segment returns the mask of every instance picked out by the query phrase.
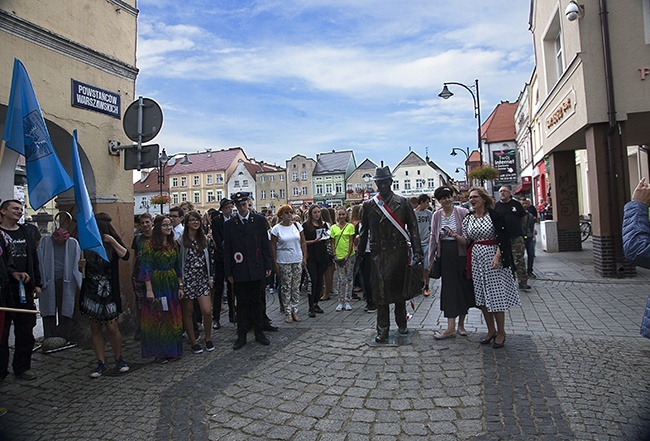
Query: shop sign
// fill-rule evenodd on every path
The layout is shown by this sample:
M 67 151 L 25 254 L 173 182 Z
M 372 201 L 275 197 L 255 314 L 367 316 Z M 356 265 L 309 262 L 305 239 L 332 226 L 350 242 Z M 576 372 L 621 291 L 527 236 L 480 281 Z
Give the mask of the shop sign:
M 517 181 L 516 156 L 516 149 L 508 149 L 506 150 L 492 151 L 493 159 L 492 163 L 495 169 L 499 171 L 499 175 L 494 182 L 498 185 L 512 183 Z

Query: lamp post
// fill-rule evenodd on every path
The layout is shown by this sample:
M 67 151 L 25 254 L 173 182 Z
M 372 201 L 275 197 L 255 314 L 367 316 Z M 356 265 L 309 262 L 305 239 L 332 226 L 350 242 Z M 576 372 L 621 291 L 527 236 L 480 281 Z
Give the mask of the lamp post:
M 483 156 L 481 138 L 481 122 L 480 105 L 479 82 L 476 78 L 473 86 L 469 86 L 458 82 L 447 82 L 443 83 L 443 90 L 437 95 L 444 99 L 448 99 L 454 95 L 448 88 L 448 85 L 455 85 L 460 86 L 467 90 L 472 95 L 474 106 L 475 117 L 477 120 L 477 146 L 480 156 L 480 165 L 483 166 Z M 471 90 L 474 88 L 475 92 Z
M 468 146 L 464 149 L 460 148 L 452 148 L 452 150 L 450 153 L 451 156 L 457 156 L 457 151 L 459 151 L 465 155 L 466 159 L 465 163 L 464 161 L 465 167 L 465 174 L 467 177 L 468 171 L 468 163 L 470 154 L 470 150 Z M 455 172 L 458 173 L 458 167 Z
M 192 164 L 188 157 L 188 153 L 177 153 L 170 156 L 167 155 L 164 147 L 159 155 L 158 162 L 158 181 L 160 192 L 159 194 L 162 198 L 163 194 L 163 185 L 165 181 L 164 174 L 164 169 L 168 162 L 174 157 L 178 155 L 184 155 L 183 161 L 180 163 L 183 165 L 187 165 Z M 160 213 L 164 215 L 164 204 L 160 203 Z

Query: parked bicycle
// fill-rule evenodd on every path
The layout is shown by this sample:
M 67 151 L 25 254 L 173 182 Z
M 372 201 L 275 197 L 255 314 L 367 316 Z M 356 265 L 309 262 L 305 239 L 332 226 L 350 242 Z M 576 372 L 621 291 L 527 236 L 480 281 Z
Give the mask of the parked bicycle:
M 587 240 L 592 234 L 592 228 L 591 221 L 587 219 L 581 219 L 579 224 L 581 237 L 581 242 L 583 242 Z

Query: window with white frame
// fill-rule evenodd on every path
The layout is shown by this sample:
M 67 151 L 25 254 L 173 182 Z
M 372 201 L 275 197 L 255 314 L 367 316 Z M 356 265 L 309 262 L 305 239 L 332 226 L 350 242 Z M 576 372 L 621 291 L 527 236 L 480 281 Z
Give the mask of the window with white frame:
M 275 178 L 273 175 L 270 175 L 269 177 L 269 181 L 272 182 L 274 182 Z
M 243 179 L 242 184 L 243 187 L 248 187 L 249 185 L 249 181 L 247 179 Z
M 562 22 L 560 12 L 556 11 L 555 15 L 553 16 L 545 34 L 543 38 L 543 53 L 545 65 L 546 82 L 550 88 L 557 83 L 564 71 L 564 51 L 562 37 Z
M 172 203 L 176 205 L 177 204 L 179 203 L 179 197 L 178 193 L 172 193 Z
M 193 192 L 193 197 L 195 205 L 200 203 L 200 192 Z
M 302 194 L 303 196 L 307 196 L 308 192 L 308 188 L 307 186 L 303 186 L 302 189 Z
M 217 200 L 220 201 L 221 201 L 222 198 L 223 200 L 223 194 L 222 190 L 217 190 L 216 197 Z
M 260 176 L 260 182 L 264 182 L 266 181 L 266 177 L 264 176 Z
M 392 187 L 394 191 L 399 191 L 400 187 L 399 189 L 399 181 L 394 181 Z
M 406 190 L 410 190 L 411 188 L 411 183 L 410 179 L 406 179 L 405 181 L 404 179 L 404 189 Z
M 234 183 L 234 187 L 240 187 L 240 182 L 239 180 L 235 180 Z
M 222 184 L 223 182 L 223 175 L 221 174 L 217 174 L 216 177 L 216 183 L 218 184 Z
M 316 184 L 315 189 L 316 187 L 316 194 L 320 195 L 323 194 L 323 185 L 321 184 Z
M 214 190 L 207 190 L 206 194 L 207 198 L 207 202 L 209 203 L 211 202 L 215 202 Z
M 206 177 L 206 185 L 212 185 L 213 183 L 213 175 L 211 174 L 207 174 Z
M 196 175 L 194 176 L 193 177 L 193 185 L 195 186 L 199 186 L 200 184 L 200 176 Z
M 266 192 L 265 190 L 261 190 L 260 193 L 260 198 L 263 200 L 267 199 L 266 198 Z
M 416 179 L 416 189 L 422 189 L 424 188 L 425 180 L 423 179 Z
M 181 177 L 180 179 L 180 183 L 181 187 L 186 187 L 187 185 L 187 177 Z
M 292 181 L 298 181 L 298 173 L 297 171 L 293 171 L 292 174 Z
M 306 171 L 302 171 L 301 174 L 301 179 L 303 180 L 307 180 L 307 173 Z
M 181 202 L 185 202 L 189 199 L 187 199 L 187 194 L 186 192 L 182 192 L 180 195 L 180 200 Z
M 285 197 L 285 191 L 284 189 L 280 189 L 279 192 L 279 197 L 280 199 L 284 199 Z
M 277 175 L 279 176 L 279 181 L 284 181 L 284 174 Z
M 178 187 L 178 179 L 177 177 L 173 177 L 172 179 L 171 177 L 171 186 L 174 187 Z
M 366 184 L 366 192 L 372 192 L 373 190 L 373 184 L 369 182 L 367 183 Z
M 356 189 L 354 189 L 358 192 L 362 191 L 363 187 L 364 186 L 360 183 L 356 183 Z
M 335 191 L 338 193 L 342 193 L 343 189 L 342 191 L 342 183 L 336 183 L 335 186 Z
M 332 189 L 333 187 L 331 183 L 327 183 L 326 185 L 325 183 L 325 191 L 327 194 L 331 194 L 332 193 Z
M 298 196 L 299 194 L 299 188 L 297 187 L 293 187 L 293 193 L 292 191 L 293 196 Z
M 270 197 L 271 199 L 275 199 L 277 198 L 277 194 L 275 190 L 270 190 Z

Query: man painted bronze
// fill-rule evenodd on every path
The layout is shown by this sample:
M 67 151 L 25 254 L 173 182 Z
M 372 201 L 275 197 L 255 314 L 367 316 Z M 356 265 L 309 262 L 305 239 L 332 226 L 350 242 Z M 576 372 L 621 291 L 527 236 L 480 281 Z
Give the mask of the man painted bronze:
M 416 217 L 407 199 L 393 193 L 392 189 L 393 177 L 388 166 L 376 168 L 374 179 L 379 195 L 364 203 L 360 239 L 358 249 L 364 250 L 369 240 L 370 246 L 373 300 L 377 305 L 377 334 L 374 340 L 379 343 L 387 343 L 390 325 L 389 308 L 391 303 L 395 304 L 395 320 L 398 326 L 398 332 L 403 335 L 408 334 L 406 309 L 406 302 L 416 294 L 411 290 L 405 288 L 405 279 L 409 263 L 422 263 L 422 250 Z

